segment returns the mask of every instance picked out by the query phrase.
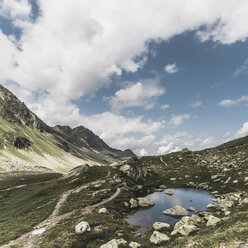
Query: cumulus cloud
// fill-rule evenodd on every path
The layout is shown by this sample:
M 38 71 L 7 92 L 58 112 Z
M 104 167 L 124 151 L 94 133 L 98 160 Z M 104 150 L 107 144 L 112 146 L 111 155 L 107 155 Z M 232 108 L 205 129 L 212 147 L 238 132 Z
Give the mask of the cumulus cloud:
M 165 93 L 165 88 L 160 86 L 157 82 L 157 80 L 146 79 L 136 83 L 137 84 L 132 84 L 127 86 L 123 89 L 120 90 L 116 92 L 114 96 L 110 98 L 109 103 L 113 111 L 119 111 L 126 108 L 134 107 L 138 107 L 142 106 L 145 109 L 152 109 L 154 106 L 157 98 Z
M 236 136 L 239 137 L 243 136 L 248 135 L 248 122 L 245 122 L 239 130 L 237 131 Z
M 183 114 L 181 115 L 173 115 L 169 121 L 169 123 L 168 124 L 174 127 L 176 127 L 183 123 L 183 121 L 188 120 L 190 119 L 190 115 L 188 114 Z
M 214 138 L 215 137 L 204 135 L 197 135 L 197 136 L 187 132 L 177 132 L 174 134 L 165 135 L 160 141 L 156 143 L 157 148 L 157 152 L 155 152 L 159 155 L 178 151 L 184 148 L 187 148 L 193 150 L 200 150 L 200 149 L 213 146 L 221 142 L 222 140 Z
M 230 99 L 223 99 L 220 103 L 219 101 L 218 105 L 224 107 L 228 107 L 232 106 L 237 105 L 243 102 L 248 102 L 248 96 L 246 95 L 243 96 L 237 99 L 232 100 Z
M 201 102 L 203 101 L 197 101 L 193 103 L 192 102 L 191 107 L 195 108 L 200 107 L 201 107 L 203 103 Z
M 223 44 L 229 44 L 247 39 L 248 35 L 248 27 L 242 23 L 247 23 L 247 15 L 248 1 L 244 0 L 238 2 L 231 0 L 210 1 L 200 0 L 196 1 L 186 0 L 165 1 L 161 0 L 133 0 L 110 0 L 104 1 L 76 0 L 72 1 L 66 0 L 55 1 L 47 0 L 38 1 L 40 15 L 35 21 L 30 18 L 31 14 L 30 0 L 1 0 L 0 5 L 0 15 L 10 20 L 13 25 L 21 29 L 21 36 L 19 40 L 12 36 L 7 36 L 0 31 L 0 59 L 5 62 L 0 64 L 0 81 L 6 85 L 9 82 L 14 82 L 19 86 L 15 93 L 35 112 L 46 121 L 51 124 L 59 123 L 75 125 L 82 124 L 87 126 L 104 137 L 111 137 L 110 131 L 104 131 L 108 124 L 112 130 L 117 129 L 117 138 L 126 135 L 134 129 L 144 130 L 145 135 L 152 135 L 151 128 L 156 131 L 164 124 L 160 122 L 144 121 L 141 116 L 130 118 L 108 112 L 97 115 L 85 116 L 80 113 L 78 106 L 72 103 L 79 98 L 110 84 L 113 75 L 120 75 L 124 72 L 134 72 L 144 65 L 148 51 L 147 40 L 167 40 L 176 35 L 189 30 L 198 30 L 201 26 L 201 32 L 196 33 L 202 41 L 210 39 Z M 190 116 L 176 117 L 171 118 L 171 124 L 178 125 Z M 124 94 L 120 94 L 117 102 L 125 108 Z M 139 88 L 145 87 L 142 81 L 140 83 Z M 148 104 L 152 98 L 144 100 Z M 126 130 L 124 135 L 120 130 Z M 141 60 L 136 59 L 141 55 Z
M 168 104 L 163 104 L 165 105 L 161 105 L 160 108 L 160 109 L 165 110 L 170 108 L 170 105 Z
M 177 72 L 178 72 L 179 69 L 178 68 L 175 63 L 173 64 L 169 64 L 165 66 L 164 70 L 169 74 L 173 74 Z

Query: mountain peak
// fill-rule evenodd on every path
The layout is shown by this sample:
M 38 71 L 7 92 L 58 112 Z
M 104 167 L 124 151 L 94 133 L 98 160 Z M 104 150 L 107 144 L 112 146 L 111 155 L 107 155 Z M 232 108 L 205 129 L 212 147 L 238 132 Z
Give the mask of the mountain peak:
M 26 105 L 22 102 L 10 91 L 1 85 L 0 86 L 0 116 L 4 119 L 9 122 L 20 124 L 22 124 L 26 126 L 31 126 L 38 129 L 42 132 L 43 131 L 49 131 L 50 128 L 40 119 L 32 112 L 28 109 Z

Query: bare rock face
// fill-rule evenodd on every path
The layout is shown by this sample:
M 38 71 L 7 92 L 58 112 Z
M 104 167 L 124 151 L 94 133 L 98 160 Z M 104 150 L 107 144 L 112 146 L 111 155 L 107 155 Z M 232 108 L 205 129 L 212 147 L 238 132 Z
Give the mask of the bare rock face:
M 19 136 L 15 138 L 14 145 L 15 147 L 20 149 L 27 148 L 31 145 L 31 144 L 30 140 L 26 139 L 28 138 L 20 137 Z
M 188 214 L 188 212 L 182 207 L 177 205 L 175 206 L 174 207 L 163 211 L 164 214 L 167 215 L 175 217 L 180 217 L 187 216 Z

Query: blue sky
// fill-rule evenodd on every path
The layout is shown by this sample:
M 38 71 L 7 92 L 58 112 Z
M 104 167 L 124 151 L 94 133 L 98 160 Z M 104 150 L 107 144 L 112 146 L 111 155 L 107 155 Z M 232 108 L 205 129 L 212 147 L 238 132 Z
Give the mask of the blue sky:
M 0 43 L 1 47 L 0 82 L 11 90 L 37 114 L 50 125 L 61 124 L 74 126 L 83 125 L 91 129 L 112 146 L 121 149 L 131 148 L 139 155 L 168 153 L 187 147 L 194 150 L 214 146 L 231 139 L 243 136 L 248 134 L 248 120 L 247 116 L 248 102 L 248 55 L 247 51 L 248 23 L 248 2 L 242 0 L 237 7 L 234 0 L 224 1 L 185 1 L 183 7 L 180 1 L 161 1 L 145 2 L 120 1 L 118 6 L 115 1 L 76 1 L 63 0 L 58 7 L 54 1 L 45 0 L 41 2 L 22 0 L 0 0 Z

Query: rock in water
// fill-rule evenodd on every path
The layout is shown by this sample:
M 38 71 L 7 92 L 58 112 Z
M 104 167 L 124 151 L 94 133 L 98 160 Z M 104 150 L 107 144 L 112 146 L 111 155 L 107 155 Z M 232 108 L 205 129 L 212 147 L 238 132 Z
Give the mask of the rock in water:
M 161 233 L 157 231 L 154 231 L 150 238 L 150 242 L 156 244 L 160 244 L 165 242 L 171 239 L 165 234 Z
M 138 206 L 141 207 L 146 207 L 153 206 L 154 204 L 153 200 L 149 198 L 145 197 L 140 197 L 136 199 L 138 200 Z
M 127 240 L 126 242 L 123 238 L 119 239 L 114 239 L 105 244 L 100 246 L 100 248 L 118 248 L 121 244 L 125 245 L 127 244 Z
M 188 210 L 192 212 L 196 212 L 196 209 L 192 207 L 189 207 Z
M 75 226 L 75 232 L 79 234 L 82 234 L 86 232 L 86 231 L 90 231 L 91 230 L 90 226 L 88 222 L 83 221 L 81 222 Z
M 174 207 L 163 211 L 164 214 L 167 215 L 175 217 L 180 217 L 187 216 L 188 214 L 188 212 L 182 207 L 177 205 L 175 206 Z
M 170 196 L 172 196 L 174 193 L 173 192 L 169 190 L 170 191 L 168 191 L 164 193 Z

